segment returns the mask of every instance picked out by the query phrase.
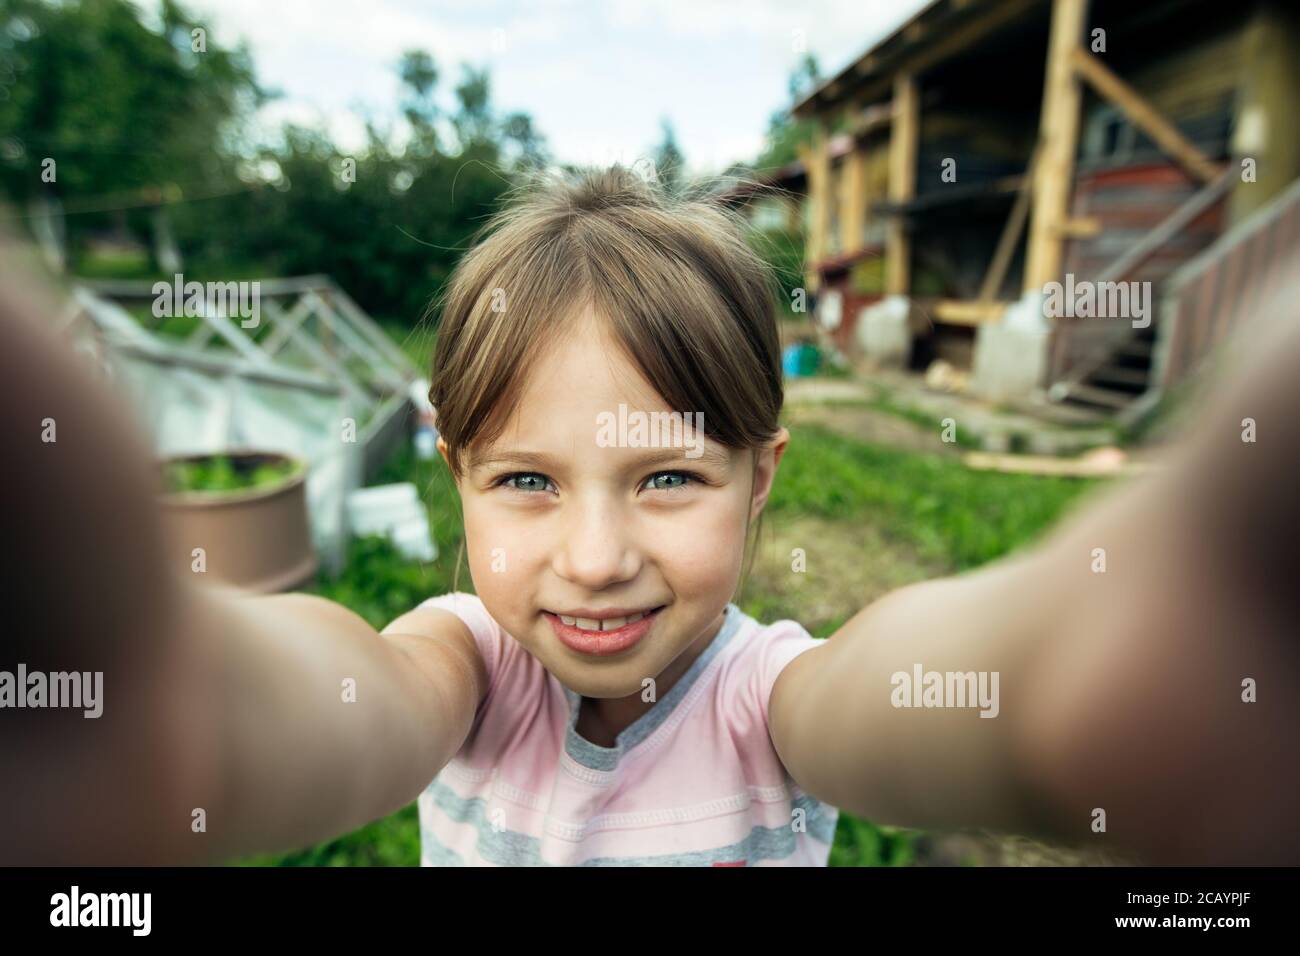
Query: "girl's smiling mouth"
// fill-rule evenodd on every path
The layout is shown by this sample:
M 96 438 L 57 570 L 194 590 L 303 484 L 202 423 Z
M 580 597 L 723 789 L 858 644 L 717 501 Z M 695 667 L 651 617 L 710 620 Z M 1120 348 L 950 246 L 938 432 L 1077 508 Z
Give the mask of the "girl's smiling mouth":
M 628 649 L 643 639 L 649 632 L 664 606 L 659 606 L 646 610 L 636 610 L 617 608 L 604 611 L 576 609 L 574 614 L 559 614 L 549 611 L 543 611 L 558 638 L 565 646 L 580 653 L 598 656 L 612 655 Z

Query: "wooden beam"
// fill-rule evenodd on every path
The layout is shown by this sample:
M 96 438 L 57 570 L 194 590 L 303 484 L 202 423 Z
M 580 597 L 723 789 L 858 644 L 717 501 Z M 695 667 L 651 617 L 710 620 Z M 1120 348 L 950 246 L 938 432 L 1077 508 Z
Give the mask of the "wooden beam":
M 1039 151 L 1036 147 L 1019 186 L 1016 198 L 981 286 L 978 301 L 992 302 L 1003 283 L 1010 261 L 1028 218 L 1032 189 Z
M 958 25 L 944 28 L 932 35 L 932 41 L 923 42 L 919 51 L 909 55 L 879 56 L 873 55 L 873 63 L 881 68 L 883 75 L 875 79 L 865 78 L 865 86 L 847 91 L 857 103 L 868 103 L 888 93 L 895 78 L 900 72 L 918 76 L 939 63 L 967 50 L 1008 25 L 1025 19 L 1043 0 L 1001 0 L 1001 2 L 987 5 L 985 10 L 973 12 L 966 20 Z
M 1031 222 L 1024 282 L 1024 291 L 1041 290 L 1045 284 L 1058 279 L 1062 261 L 1062 242 L 1056 228 L 1067 216 L 1074 174 L 1074 161 L 1078 140 L 1081 94 L 1080 85 L 1072 64 L 1072 54 L 1078 47 L 1085 23 L 1086 0 L 1054 0 L 1053 4 L 1043 101 L 1040 117 L 1040 153 L 1034 178 Z
M 890 135 L 889 172 L 889 199 L 895 203 L 907 202 L 914 197 L 919 123 L 919 99 L 916 79 L 910 74 L 901 74 L 896 78 L 893 106 L 893 124 Z M 906 294 L 910 287 L 910 242 L 906 230 L 906 222 L 902 215 L 894 214 L 889 224 L 886 244 L 887 254 L 886 293 L 891 294 Z
M 1008 473 L 1078 477 L 1126 476 L 1149 473 L 1156 467 L 1149 461 L 1140 462 L 1129 459 L 1123 451 L 1115 448 L 1100 448 L 1072 460 L 1047 456 L 970 452 L 963 456 L 963 462 L 969 469 L 994 470 Z
M 1063 239 L 1083 239 L 1097 237 L 1103 230 L 1103 225 L 1100 219 L 1096 217 L 1076 217 L 1063 220 L 1056 225 L 1056 234 Z
M 1202 188 L 1097 275 L 1095 282 L 1111 282 L 1123 280 L 1194 220 L 1227 194 L 1236 181 L 1237 170 L 1230 166 L 1222 171 L 1214 182 Z
M 1009 306 L 1009 303 L 993 301 L 940 300 L 931 305 L 931 311 L 936 319 L 947 323 L 972 326 L 999 320 Z
M 1136 126 L 1144 132 L 1164 151 L 1205 184 L 1212 182 L 1219 174 L 1219 167 L 1207 157 L 1170 122 L 1155 109 L 1150 103 L 1119 77 L 1097 57 L 1076 46 L 1070 54 L 1070 62 L 1075 72 L 1084 79 L 1103 97 L 1112 103 Z

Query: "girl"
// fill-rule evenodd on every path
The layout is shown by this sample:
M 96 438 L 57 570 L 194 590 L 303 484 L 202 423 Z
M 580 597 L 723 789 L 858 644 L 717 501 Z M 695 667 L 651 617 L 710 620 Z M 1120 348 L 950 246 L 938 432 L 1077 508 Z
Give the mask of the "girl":
M 796 621 L 756 622 L 731 603 L 789 436 L 779 423 L 783 392 L 770 277 L 729 218 L 708 202 L 668 199 L 618 168 L 540 190 L 500 215 L 460 265 L 443 304 L 431 389 L 443 455 L 460 491 L 474 595 L 458 592 L 429 599 L 377 633 L 346 608 L 309 595 L 254 596 L 197 583 L 168 557 L 149 494 L 158 479 L 121 409 L 32 322 L 13 322 L 1 369 L 4 433 L 24 464 L 5 470 L 9 551 L 26 556 L 25 573 L 6 575 L 13 656 L 31 668 L 105 671 L 103 718 L 89 722 L 47 710 L 3 714 L 0 779 L 23 782 L 5 790 L 0 835 L 5 862 L 185 862 L 299 846 L 347 831 L 419 798 L 424 864 L 824 865 L 839 808 L 902 826 L 984 826 L 1137 851 L 1155 862 L 1295 860 L 1298 838 L 1286 822 L 1296 782 L 1294 592 L 1280 581 L 1280 543 L 1298 528 L 1295 500 L 1279 480 L 1300 449 L 1290 365 L 1300 353 L 1294 328 L 1256 325 L 1266 358 L 1222 400 L 1164 472 L 1100 501 L 1033 550 L 958 577 L 907 587 L 864 609 L 828 641 L 814 641 Z M 6 285 L 5 314 L 39 312 Z M 1249 414 L 1265 439 L 1243 444 L 1237 422 Z M 57 421 L 57 442 L 40 442 L 38 422 Z M 1107 572 L 1094 573 L 1096 548 L 1105 549 Z

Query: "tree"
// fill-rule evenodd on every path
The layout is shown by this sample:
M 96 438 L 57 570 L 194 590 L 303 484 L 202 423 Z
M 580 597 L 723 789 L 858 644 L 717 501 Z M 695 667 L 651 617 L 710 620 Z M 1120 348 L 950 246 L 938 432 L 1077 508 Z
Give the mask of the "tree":
M 525 113 L 516 112 L 507 116 L 502 125 L 502 135 L 514 147 L 516 163 L 521 167 L 533 169 L 545 166 L 549 158 L 544 142 L 544 138 L 535 128 L 531 116 Z
M 486 68 L 477 68 L 465 63 L 463 67 L 462 82 L 454 89 L 460 106 L 452 121 L 462 152 L 475 145 L 490 142 L 494 137 L 494 124 L 490 104 L 490 79 Z
M 61 201 L 69 210 L 109 208 L 113 211 L 75 217 L 68 230 L 72 236 L 110 221 L 125 229 L 128 208 L 139 208 L 135 228 L 147 229 L 150 207 L 168 193 L 206 192 L 230 172 L 229 158 L 239 120 L 269 96 L 257 84 L 246 49 L 225 50 L 204 32 L 200 44 L 193 31 L 204 28 L 174 0 L 161 0 L 157 30 L 145 25 L 137 8 L 127 0 L 69 0 L 60 4 L 38 0 L 0 0 L 0 80 L 7 94 L 0 97 L 0 190 L 21 204 L 38 199 Z
M 48 188 L 70 213 L 68 233 L 89 233 L 113 222 L 136 233 L 172 234 L 185 259 L 185 271 L 204 278 L 255 277 L 279 274 L 329 273 L 370 312 L 413 324 L 450 273 L 519 167 L 546 162 L 542 136 L 525 112 L 501 117 L 492 109 L 488 70 L 467 68 L 455 93 L 460 106 L 448 117 L 435 104 L 440 71 L 431 54 L 409 50 L 393 65 L 403 87 L 393 113 L 394 125 L 409 124 L 412 136 L 401 150 L 385 124 L 367 121 L 367 144 L 345 153 L 321 128 L 287 125 L 278 138 L 254 142 L 247 119 L 270 95 L 257 85 L 247 51 L 222 49 L 209 32 L 196 47 L 194 30 L 204 28 L 173 0 L 160 0 L 155 19 L 146 22 L 131 0 L 0 0 L 0 189 L 22 204 Z M 42 184 L 39 163 L 46 155 L 57 159 L 57 181 Z M 160 255 L 152 266 L 131 264 L 135 277 L 157 278 L 166 258 Z M 449 118 L 455 133 L 454 154 L 434 134 Z M 33 223 L 57 243 L 57 215 Z M 91 205 L 118 209 L 113 214 L 83 213 Z
M 674 130 L 670 120 L 664 117 L 661 121 L 662 139 L 653 154 L 656 174 L 660 181 L 669 192 L 677 192 L 683 187 L 685 176 L 685 158 L 677 143 Z
M 412 135 L 417 149 L 426 152 L 437 149 L 437 138 L 434 126 L 439 111 L 434 100 L 434 91 L 439 75 L 435 62 L 429 53 L 418 50 L 407 50 L 402 56 L 398 66 L 399 77 L 405 90 L 405 96 L 402 102 L 402 111 L 412 130 Z
M 794 161 L 798 157 L 797 148 L 799 144 L 811 142 L 816 128 L 815 122 L 811 120 L 795 120 L 788 105 L 771 113 L 764 149 L 754 165 L 759 172 L 774 171 Z M 805 53 L 788 78 L 788 91 L 791 106 L 821 84 L 820 69 L 815 56 L 811 53 Z

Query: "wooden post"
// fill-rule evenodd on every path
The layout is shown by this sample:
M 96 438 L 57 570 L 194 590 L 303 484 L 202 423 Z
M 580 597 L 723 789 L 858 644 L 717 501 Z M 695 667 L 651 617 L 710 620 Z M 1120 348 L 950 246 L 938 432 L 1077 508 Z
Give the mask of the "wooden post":
M 1014 251 L 1022 233 L 1027 218 L 1039 151 L 1037 146 L 1030 158 L 1025 175 L 983 281 L 979 295 L 979 301 L 985 303 L 992 302 L 1001 288 Z
M 1232 142 L 1232 162 L 1239 167 L 1243 159 L 1250 158 L 1257 163 L 1254 182 L 1237 180 L 1230 200 L 1229 219 L 1231 224 L 1242 222 L 1286 188 L 1300 173 L 1300 139 L 1294 135 L 1293 117 L 1300 74 L 1294 65 L 1300 62 L 1300 33 L 1294 26 L 1295 18 L 1287 16 L 1281 5 L 1257 5 L 1244 37 L 1244 60 L 1238 85 L 1237 119 Z
M 829 138 L 825 125 L 819 122 L 811 148 L 801 147 L 798 151 L 805 166 L 808 182 L 808 198 L 811 214 L 805 254 L 805 281 L 808 289 L 815 292 L 820 284 L 818 266 L 827 253 L 830 221 L 830 205 L 834 200 L 831 188 Z
M 1080 116 L 1081 91 L 1072 60 L 1073 52 L 1078 49 L 1085 23 L 1086 0 L 1054 0 L 1053 5 L 1040 129 L 1041 150 L 1034 176 L 1032 214 L 1024 282 L 1024 291 L 1041 290 L 1045 284 L 1059 279 L 1062 262 L 1062 239 L 1057 225 L 1067 218 L 1073 182 Z
M 867 175 L 865 149 L 856 143 L 850 153 L 845 157 L 843 171 L 844 181 L 841 213 L 841 251 L 846 254 L 856 252 L 862 248 L 867 209 L 866 183 Z
M 889 198 L 892 203 L 904 203 L 914 198 L 919 120 L 919 99 L 916 79 L 913 75 L 904 73 L 895 78 L 889 161 Z M 910 288 L 910 242 L 905 229 L 905 219 L 900 213 L 894 213 L 889 224 L 886 246 L 886 293 L 891 294 L 907 294 Z

